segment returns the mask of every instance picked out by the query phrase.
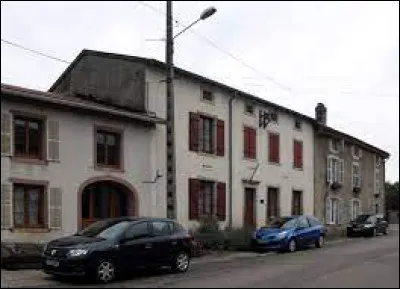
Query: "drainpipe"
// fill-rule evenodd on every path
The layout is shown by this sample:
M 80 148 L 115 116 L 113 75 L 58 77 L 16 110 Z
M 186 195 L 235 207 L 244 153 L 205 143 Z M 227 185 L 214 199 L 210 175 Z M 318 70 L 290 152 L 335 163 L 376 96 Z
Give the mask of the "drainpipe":
M 236 97 L 237 96 L 237 92 L 235 91 L 234 95 L 231 96 L 229 100 L 229 205 L 230 211 L 228 221 L 228 228 L 232 228 L 233 220 L 232 215 L 233 217 L 233 163 L 233 151 L 232 147 L 233 143 L 233 101 Z

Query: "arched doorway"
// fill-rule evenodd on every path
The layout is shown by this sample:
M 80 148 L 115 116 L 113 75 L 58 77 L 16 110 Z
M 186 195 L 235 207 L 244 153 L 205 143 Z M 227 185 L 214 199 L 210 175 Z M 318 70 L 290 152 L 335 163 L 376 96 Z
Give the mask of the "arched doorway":
M 110 178 L 104 178 L 100 179 L 95 179 L 85 182 L 81 187 L 79 198 L 80 198 L 80 214 L 78 227 L 83 228 L 101 219 L 128 216 L 135 216 L 137 213 L 137 208 L 136 193 L 132 186 L 127 183 L 118 181 L 120 179 Z

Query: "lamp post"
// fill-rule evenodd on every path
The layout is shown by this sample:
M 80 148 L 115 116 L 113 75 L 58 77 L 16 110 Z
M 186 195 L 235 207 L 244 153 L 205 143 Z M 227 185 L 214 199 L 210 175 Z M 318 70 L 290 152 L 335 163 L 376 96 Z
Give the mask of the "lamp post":
M 213 7 L 207 8 L 201 13 L 200 17 L 174 36 L 173 37 L 172 12 L 172 1 L 167 1 L 166 14 L 167 14 L 166 21 L 166 63 L 167 67 L 166 88 L 167 126 L 166 146 L 167 166 L 167 217 L 174 219 L 176 218 L 176 199 L 175 195 L 176 189 L 176 167 L 174 134 L 174 85 L 173 81 L 174 77 L 173 56 L 173 49 L 174 39 L 180 35 L 200 21 L 208 18 L 213 15 L 217 10 Z

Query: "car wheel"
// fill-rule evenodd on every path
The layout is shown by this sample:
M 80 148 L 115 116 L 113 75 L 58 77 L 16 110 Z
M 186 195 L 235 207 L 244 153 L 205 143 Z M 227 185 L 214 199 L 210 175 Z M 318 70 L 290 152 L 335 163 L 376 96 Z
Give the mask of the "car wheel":
M 180 273 L 186 272 L 189 269 L 190 265 L 190 256 L 187 252 L 181 251 L 183 252 L 178 253 L 174 259 L 172 266 L 172 270 L 175 272 Z
M 297 244 L 295 240 L 296 239 L 290 239 L 288 245 L 288 251 L 291 253 L 295 252 L 297 248 Z
M 317 248 L 322 248 L 324 244 L 324 236 L 322 235 L 320 235 L 318 239 L 315 244 Z
M 114 264 L 112 261 L 106 260 L 104 260 L 100 262 L 96 269 L 96 278 L 98 282 L 104 283 L 108 283 L 114 280 L 115 278 L 116 273 L 116 269 Z

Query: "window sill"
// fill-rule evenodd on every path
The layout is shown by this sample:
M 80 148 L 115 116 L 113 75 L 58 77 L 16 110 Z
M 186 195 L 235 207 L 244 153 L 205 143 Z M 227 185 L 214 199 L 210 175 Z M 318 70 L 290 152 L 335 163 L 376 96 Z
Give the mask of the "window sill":
M 273 162 L 269 161 L 268 164 L 270 165 L 277 166 L 281 166 L 281 163 L 279 162 Z
M 11 228 L 10 231 L 14 233 L 47 233 L 51 231 L 49 228 Z
M 41 159 L 27 158 L 14 156 L 10 158 L 12 162 L 28 164 L 39 165 L 48 165 L 48 161 Z
M 304 171 L 304 169 L 302 166 L 301 168 L 293 167 L 294 170 L 299 171 Z
M 256 116 L 254 112 L 252 113 L 248 112 L 244 112 L 244 116 L 245 115 L 249 117 L 255 118 Z
M 94 166 L 94 170 L 101 171 L 114 172 L 118 172 L 123 173 L 126 171 L 123 168 L 111 166 L 101 165 L 95 164 Z
M 243 157 L 243 159 L 244 161 L 257 162 L 257 158 L 255 158 Z
M 199 156 L 214 157 L 212 158 L 220 157 L 218 156 L 214 153 L 210 153 L 199 151 L 197 151 L 197 153 Z

